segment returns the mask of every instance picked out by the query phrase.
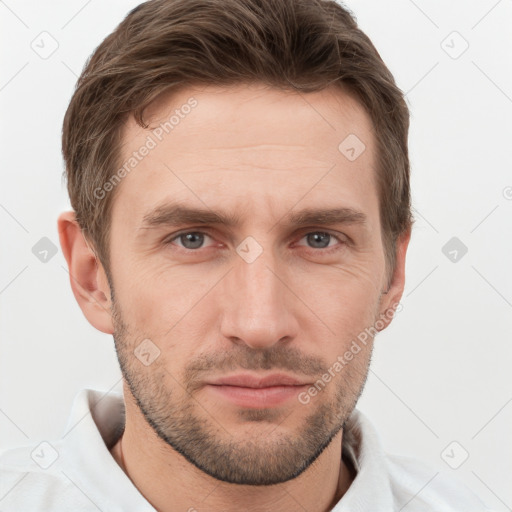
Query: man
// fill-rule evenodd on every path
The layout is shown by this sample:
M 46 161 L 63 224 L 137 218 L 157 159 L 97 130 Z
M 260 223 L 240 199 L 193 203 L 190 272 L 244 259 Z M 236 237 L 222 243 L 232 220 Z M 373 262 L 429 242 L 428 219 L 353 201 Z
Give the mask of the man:
M 64 438 L 36 447 L 17 448 L 2 454 L 2 510 L 87 511 L 291 511 L 486 510 L 483 504 L 465 487 L 407 459 L 385 455 L 372 425 L 355 407 L 366 381 L 375 334 L 390 324 L 403 292 L 405 261 L 412 225 L 407 144 L 408 112 L 403 96 L 369 39 L 359 30 L 350 14 L 337 3 L 317 0 L 153 0 L 138 6 L 94 52 L 79 80 L 63 124 L 63 151 L 73 212 L 63 212 L 58 221 L 62 249 L 68 263 L 72 290 L 87 320 L 100 331 L 113 335 L 124 382 L 124 397 L 86 389 L 77 396 Z

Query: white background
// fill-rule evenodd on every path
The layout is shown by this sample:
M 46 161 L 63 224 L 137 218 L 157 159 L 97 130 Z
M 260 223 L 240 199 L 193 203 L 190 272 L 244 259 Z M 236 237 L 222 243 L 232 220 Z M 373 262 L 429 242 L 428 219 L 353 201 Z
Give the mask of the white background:
M 461 479 L 497 511 L 512 510 L 512 440 L 511 318 L 512 308 L 512 64 L 512 0 L 453 1 L 355 0 L 345 2 L 376 46 L 407 98 L 411 111 L 410 144 L 415 225 L 407 259 L 407 283 L 400 312 L 389 329 L 378 336 L 369 379 L 358 407 L 368 415 L 378 430 L 387 451 L 426 460 L 436 469 Z M 65 261 L 60 251 L 45 264 L 33 255 L 32 248 L 43 236 L 58 244 L 56 216 L 70 205 L 61 179 L 63 164 L 60 151 L 62 119 L 78 75 L 91 52 L 138 1 L 67 0 L 46 2 L 6 0 L 0 3 L 0 37 L 3 50 L 0 64 L 1 150 L 0 217 L 0 449 L 61 436 L 74 395 L 83 387 L 120 390 L 120 375 L 111 337 L 95 331 L 85 320 L 70 290 Z M 45 60 L 33 51 L 30 44 L 45 30 L 58 42 L 58 50 Z M 443 254 L 442 248 L 454 235 L 468 247 L 468 253 L 454 263 Z M 453 440 L 459 443 L 450 454 L 455 460 L 466 450 L 470 457 L 457 469 L 450 468 L 440 455 Z

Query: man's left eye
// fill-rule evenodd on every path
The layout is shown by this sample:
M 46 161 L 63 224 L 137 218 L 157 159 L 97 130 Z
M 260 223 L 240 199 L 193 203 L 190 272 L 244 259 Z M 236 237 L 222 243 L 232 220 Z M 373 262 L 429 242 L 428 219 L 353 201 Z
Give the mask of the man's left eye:
M 317 231 L 306 234 L 303 238 L 305 238 L 312 248 L 317 249 L 323 249 L 328 248 L 331 241 L 337 241 L 343 244 L 343 240 L 336 236 L 327 232 Z

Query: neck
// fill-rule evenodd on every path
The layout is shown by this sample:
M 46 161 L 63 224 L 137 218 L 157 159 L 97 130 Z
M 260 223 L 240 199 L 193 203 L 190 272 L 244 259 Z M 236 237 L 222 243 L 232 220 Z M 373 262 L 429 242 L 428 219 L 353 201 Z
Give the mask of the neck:
M 144 497 L 158 512 L 173 512 L 177 510 L 188 510 L 198 512 L 202 510 L 234 512 L 241 510 L 271 510 L 277 512 L 303 509 L 312 512 L 329 512 L 347 491 L 355 475 L 353 469 L 342 458 L 342 431 L 340 431 L 328 446 L 310 467 L 293 480 L 270 486 L 254 486 L 233 484 L 217 480 L 197 468 L 159 438 L 144 420 L 136 407 L 128 402 L 126 412 L 126 426 L 123 434 L 111 451 L 114 458 Z

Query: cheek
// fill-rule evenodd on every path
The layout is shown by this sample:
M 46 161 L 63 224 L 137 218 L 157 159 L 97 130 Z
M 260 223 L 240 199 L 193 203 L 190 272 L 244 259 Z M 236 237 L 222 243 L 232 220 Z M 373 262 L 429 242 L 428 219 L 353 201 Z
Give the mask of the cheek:
M 119 262 L 114 271 L 114 279 L 116 299 L 121 304 L 123 313 L 131 326 L 153 332 L 161 328 L 169 329 L 193 304 L 193 300 L 201 291 L 200 280 L 181 272 L 177 265 L 155 265 L 149 257 L 135 262 L 127 260 Z
M 370 262 L 361 262 L 355 265 L 326 268 L 317 273 L 312 272 L 303 274 L 295 280 L 297 286 L 298 294 L 318 317 L 329 327 L 329 337 L 334 345 L 340 349 L 367 327 L 371 326 L 375 320 L 378 310 L 380 294 L 380 279 L 379 269 L 377 263 L 372 267 Z M 323 325 L 321 331 L 326 332 Z
M 359 305 L 368 306 L 374 296 L 380 294 L 383 271 L 383 264 L 375 258 L 373 254 L 368 254 L 330 265 L 322 266 L 320 265 L 306 268 L 302 271 L 296 273 L 292 280 L 297 289 L 301 291 L 304 297 L 311 297 L 315 302 L 319 301 L 324 304 L 335 306 L 341 301 L 345 307 L 349 304 L 355 307 Z
M 161 353 L 158 360 L 175 373 L 186 361 L 196 356 L 199 349 L 204 347 L 208 333 L 215 328 L 215 322 L 218 317 L 215 313 L 215 307 L 218 302 L 211 290 L 221 275 L 211 271 L 207 274 L 203 272 L 186 270 L 178 265 L 162 265 L 157 268 L 141 264 L 132 267 L 123 274 L 119 271 L 119 279 L 125 278 L 123 284 L 116 288 L 116 296 L 121 306 L 124 321 L 129 327 L 131 344 L 137 344 L 137 340 L 148 338 L 158 346 Z

